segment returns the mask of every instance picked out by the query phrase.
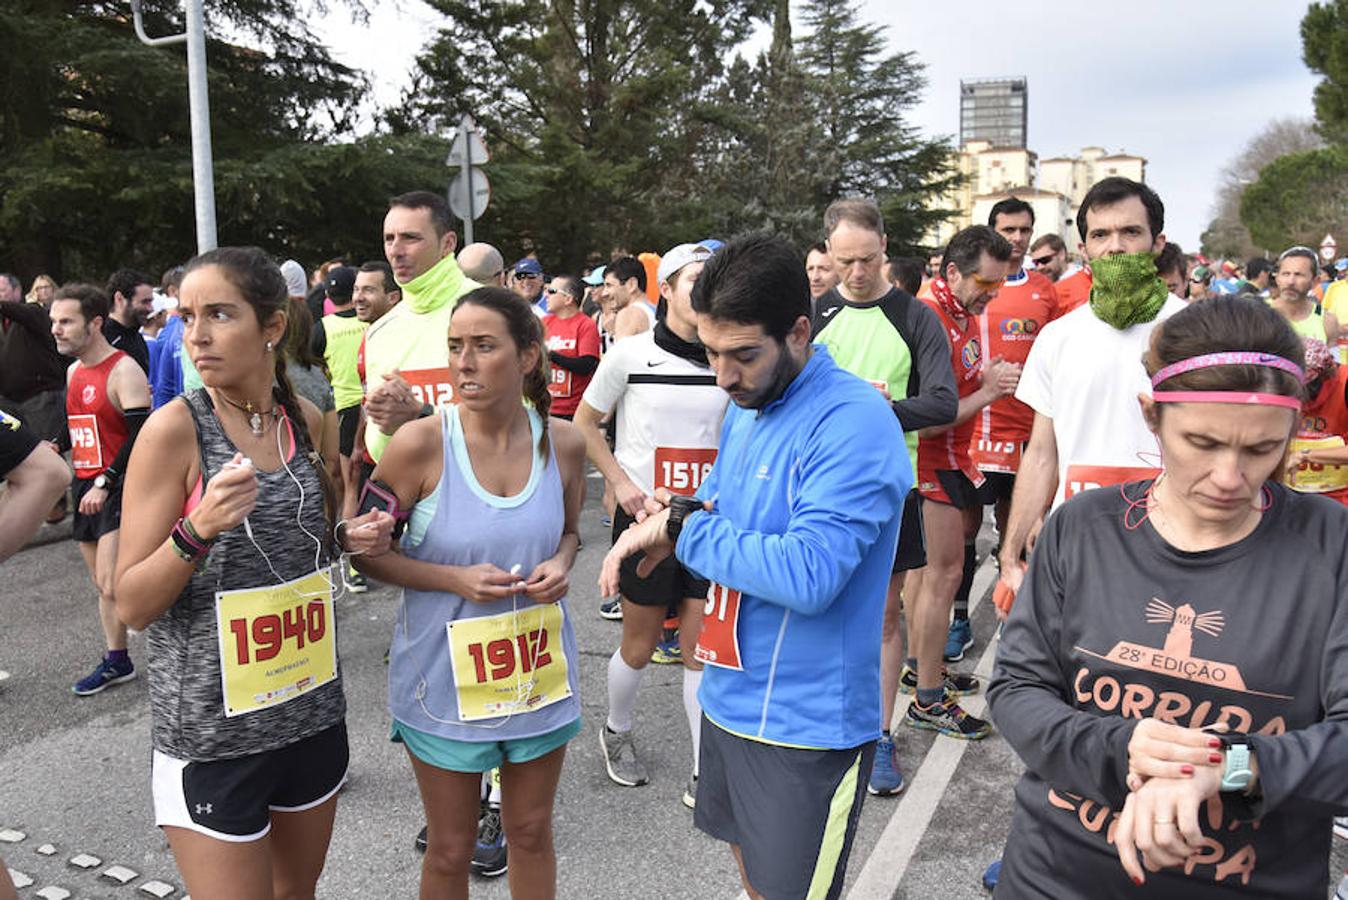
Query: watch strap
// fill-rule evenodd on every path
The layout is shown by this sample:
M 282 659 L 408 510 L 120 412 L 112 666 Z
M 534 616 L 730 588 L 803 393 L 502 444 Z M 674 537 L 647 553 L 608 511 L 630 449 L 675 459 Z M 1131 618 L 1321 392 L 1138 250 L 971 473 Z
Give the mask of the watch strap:
M 1220 788 L 1221 792 L 1242 792 L 1248 789 L 1253 779 L 1253 772 L 1250 767 L 1251 752 L 1249 744 L 1242 741 L 1234 741 L 1226 744 L 1224 768 Z

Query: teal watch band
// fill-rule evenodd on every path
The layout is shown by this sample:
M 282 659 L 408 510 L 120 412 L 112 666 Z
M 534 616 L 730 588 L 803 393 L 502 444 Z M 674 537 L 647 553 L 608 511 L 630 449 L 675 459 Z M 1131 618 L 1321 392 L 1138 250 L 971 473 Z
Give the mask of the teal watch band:
M 1248 789 L 1254 777 L 1250 764 L 1250 748 L 1247 743 L 1239 742 L 1226 743 L 1224 769 L 1220 787 L 1221 792 L 1243 792 Z

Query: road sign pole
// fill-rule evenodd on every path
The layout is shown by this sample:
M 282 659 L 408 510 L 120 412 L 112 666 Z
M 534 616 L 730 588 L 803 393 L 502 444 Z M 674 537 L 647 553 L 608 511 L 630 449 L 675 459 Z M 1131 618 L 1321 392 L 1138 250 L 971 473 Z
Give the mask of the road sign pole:
M 468 183 L 467 200 L 467 217 L 464 222 L 465 245 L 473 243 L 473 222 L 475 218 L 474 202 L 472 189 L 473 179 L 472 153 L 470 147 L 470 133 L 468 129 L 461 126 L 459 138 L 462 146 L 463 171 L 466 175 Z

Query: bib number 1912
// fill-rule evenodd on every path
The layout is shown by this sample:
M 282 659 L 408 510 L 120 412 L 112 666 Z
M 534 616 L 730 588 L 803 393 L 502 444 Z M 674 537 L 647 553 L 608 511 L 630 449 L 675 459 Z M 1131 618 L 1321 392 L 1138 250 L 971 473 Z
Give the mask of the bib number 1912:
M 519 634 L 512 640 L 508 638 L 499 638 L 486 643 L 474 643 L 467 646 L 467 651 L 473 662 L 475 678 L 479 684 L 506 679 L 515 674 L 517 667 L 526 675 L 551 663 L 552 657 L 548 649 L 548 633 L 546 629 L 538 629 Z

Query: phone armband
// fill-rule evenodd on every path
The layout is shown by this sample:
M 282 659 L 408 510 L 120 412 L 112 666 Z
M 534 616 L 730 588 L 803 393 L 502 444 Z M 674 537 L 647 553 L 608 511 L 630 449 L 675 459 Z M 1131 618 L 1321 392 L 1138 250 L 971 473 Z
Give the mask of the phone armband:
M 394 518 L 393 538 L 399 538 L 411 513 L 401 508 L 397 495 L 388 486 L 377 480 L 368 479 L 362 491 L 358 507 L 358 515 L 363 515 L 373 510 L 381 510 Z

